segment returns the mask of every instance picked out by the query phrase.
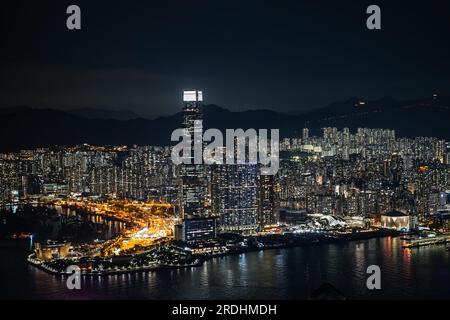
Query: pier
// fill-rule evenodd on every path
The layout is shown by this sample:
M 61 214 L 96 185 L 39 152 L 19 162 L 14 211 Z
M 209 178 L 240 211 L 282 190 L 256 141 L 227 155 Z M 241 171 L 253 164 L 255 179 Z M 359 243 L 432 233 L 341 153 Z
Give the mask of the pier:
M 428 238 L 411 240 L 410 242 L 402 245 L 403 248 L 411 248 L 424 246 L 441 244 L 445 244 L 450 242 L 450 235 L 441 235 L 436 237 Z

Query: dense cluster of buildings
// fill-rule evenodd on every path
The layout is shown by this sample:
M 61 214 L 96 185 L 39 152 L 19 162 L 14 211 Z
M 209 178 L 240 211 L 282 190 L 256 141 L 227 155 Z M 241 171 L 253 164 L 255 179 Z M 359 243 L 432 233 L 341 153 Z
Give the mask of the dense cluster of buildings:
M 412 138 L 396 138 L 394 130 L 360 128 L 354 135 L 346 128 L 342 131 L 332 128 L 323 128 L 323 137 L 310 137 L 307 129 L 303 129 L 303 138 L 283 139 L 280 150 L 284 150 L 286 155 L 280 166 L 281 199 L 283 205 L 304 208 L 314 213 L 332 214 L 347 216 L 368 216 L 399 208 L 419 217 L 424 217 L 435 214 L 449 203 L 450 178 L 449 145 L 444 140 L 422 137 Z
M 171 147 L 122 146 L 118 147 L 97 147 L 86 145 L 48 149 L 24 150 L 20 152 L 0 155 L 0 201 L 4 204 L 35 196 L 89 196 L 112 197 L 160 201 L 176 205 L 178 215 L 183 221 L 175 230 L 176 238 L 184 240 L 191 240 L 212 237 L 218 232 L 250 233 L 282 223 L 300 223 L 307 214 L 319 214 L 340 217 L 362 217 L 384 223 L 404 224 L 401 212 L 419 221 L 434 217 L 448 217 L 450 210 L 450 147 L 446 141 L 430 137 L 398 138 L 393 130 L 360 128 L 354 134 L 348 129 L 324 128 L 321 136 L 311 136 L 305 127 L 300 138 L 284 138 L 280 143 L 280 168 L 277 176 L 261 175 L 258 164 L 187 164 L 175 165 L 171 159 Z M 201 91 L 186 91 L 184 95 L 184 127 L 190 136 L 203 128 L 195 126 L 202 118 L 201 107 L 203 96 Z
M 162 198 L 170 200 L 174 190 L 170 189 L 172 175 L 171 171 L 170 152 L 169 147 L 135 147 L 131 148 L 123 147 L 95 147 L 86 145 L 67 148 L 41 149 L 29 151 L 21 151 L 17 153 L 0 155 L 0 176 L 1 182 L 0 197 L 3 202 L 13 201 L 33 195 L 111 195 L 139 199 L 157 199 Z

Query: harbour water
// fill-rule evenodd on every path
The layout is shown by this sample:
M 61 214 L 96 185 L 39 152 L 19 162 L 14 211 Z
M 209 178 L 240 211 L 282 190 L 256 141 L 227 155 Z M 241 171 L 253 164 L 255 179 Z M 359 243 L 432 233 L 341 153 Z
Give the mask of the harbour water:
M 396 236 L 375 239 L 283 249 L 277 249 L 233 255 L 213 259 L 206 262 L 200 267 L 175 270 L 167 270 L 82 279 L 82 290 L 70 291 L 66 287 L 64 278 L 48 274 L 26 263 L 25 258 L 29 249 L 28 241 L 3 241 L 0 245 L 0 299 L 215 299 L 308 299 L 312 292 L 324 283 L 330 283 L 343 293 L 348 299 L 450 299 L 450 254 L 443 245 L 406 249 L 401 248 L 402 240 Z M 381 290 L 368 290 L 366 286 L 367 266 L 376 264 L 381 268 Z

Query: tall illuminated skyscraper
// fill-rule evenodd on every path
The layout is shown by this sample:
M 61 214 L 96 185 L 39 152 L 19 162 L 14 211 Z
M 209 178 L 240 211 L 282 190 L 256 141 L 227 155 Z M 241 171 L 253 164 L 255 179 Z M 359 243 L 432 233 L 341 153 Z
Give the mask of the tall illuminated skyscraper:
M 194 154 L 193 152 L 195 144 L 202 145 L 201 139 L 203 128 L 199 123 L 202 119 L 201 105 L 203 101 L 203 95 L 202 91 L 183 91 L 183 100 L 184 104 L 183 111 L 184 118 L 183 125 L 186 130 L 186 134 L 191 137 L 191 155 L 190 153 L 188 164 L 183 164 L 181 168 L 181 202 L 182 216 L 186 219 L 204 217 L 207 215 L 205 211 L 206 181 L 204 164 L 194 164 Z M 201 141 L 194 141 L 198 139 Z

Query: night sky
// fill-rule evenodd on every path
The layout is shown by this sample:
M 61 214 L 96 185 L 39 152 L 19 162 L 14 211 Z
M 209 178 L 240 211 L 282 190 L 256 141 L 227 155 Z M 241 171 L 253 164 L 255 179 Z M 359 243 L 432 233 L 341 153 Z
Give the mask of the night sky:
M 450 95 L 450 11 L 444 1 L 390 1 L 391 3 L 360 1 L 221 1 L 217 0 L 199 1 L 92 1 L 38 1 L 8 0 L 1 3 L 1 42 L 0 107 L 21 105 L 67 109 L 85 107 L 132 110 L 144 116 L 168 115 L 181 109 L 181 90 L 193 88 L 203 89 L 207 103 L 214 103 L 233 110 L 266 109 L 298 113 L 353 97 L 374 99 L 389 95 L 399 99 L 425 97 L 436 91 L 443 95 Z M 382 30 L 370 31 L 366 28 L 366 7 L 371 4 L 379 4 L 382 10 Z M 82 9 L 82 31 L 66 30 L 66 7 L 77 3 Z

